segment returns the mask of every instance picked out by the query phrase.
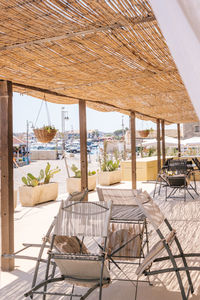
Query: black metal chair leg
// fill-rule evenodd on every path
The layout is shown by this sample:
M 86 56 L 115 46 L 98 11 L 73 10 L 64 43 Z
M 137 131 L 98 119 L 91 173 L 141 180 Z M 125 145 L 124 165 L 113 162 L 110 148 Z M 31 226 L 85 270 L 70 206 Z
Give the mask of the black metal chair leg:
M 51 259 L 51 254 L 49 251 L 47 265 L 46 269 L 45 278 L 46 282 L 48 279 L 49 271 Z M 53 248 L 54 243 L 55 235 L 53 235 L 51 243 L 50 250 L 50 252 Z M 47 288 L 47 284 L 45 284 L 44 287 L 44 292 L 46 292 Z M 46 300 L 46 296 L 44 293 L 43 298 L 43 300 Z
M 74 286 L 73 284 L 72 289 L 70 299 L 71 300 L 72 300 L 73 295 L 74 291 Z
M 105 254 L 103 254 L 102 261 L 101 269 L 100 280 L 100 285 L 99 296 L 99 300 L 103 299 L 102 298 L 102 292 L 103 278 L 103 273 L 105 258 Z M 105 251 L 107 239 L 106 237 L 105 239 L 105 243 L 103 251 L 104 253 Z
M 86 292 L 80 299 L 81 300 L 85 300 L 95 289 L 99 287 L 99 283 L 95 285 Z
M 192 198 L 193 200 L 194 198 L 192 194 L 191 194 L 188 188 L 186 188 L 187 191 Z

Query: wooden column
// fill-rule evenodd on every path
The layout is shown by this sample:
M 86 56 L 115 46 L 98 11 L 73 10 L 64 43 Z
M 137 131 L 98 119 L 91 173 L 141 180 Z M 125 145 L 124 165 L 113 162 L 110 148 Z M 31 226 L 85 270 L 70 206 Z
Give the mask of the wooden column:
M 180 134 L 180 124 L 177 124 L 177 129 L 178 143 L 178 157 L 181 157 L 181 149 Z
M 86 102 L 82 100 L 79 100 L 79 116 L 80 136 L 80 160 L 81 180 L 81 190 L 83 190 L 86 188 L 88 188 L 88 171 L 87 152 L 87 137 L 86 118 Z
M 14 254 L 14 216 L 13 181 L 13 139 L 12 116 L 12 82 L 0 80 L 0 145 L 1 145 L 0 149 L 1 167 L 0 165 L 1 175 L 1 188 L 0 192 L 1 204 L 1 234 L 2 254 Z M 14 269 L 14 259 L 6 259 L 1 256 L 1 267 L 3 271 L 10 271 Z
M 132 170 L 132 189 L 136 189 L 136 136 L 135 119 L 135 114 L 133 111 L 130 116 L 130 120 L 131 138 L 131 152 Z
M 161 155 L 160 140 L 160 119 L 157 119 L 157 161 L 158 173 L 161 169 Z
M 166 159 L 165 150 L 165 121 L 163 120 L 161 121 L 162 131 L 162 165 L 164 165 Z

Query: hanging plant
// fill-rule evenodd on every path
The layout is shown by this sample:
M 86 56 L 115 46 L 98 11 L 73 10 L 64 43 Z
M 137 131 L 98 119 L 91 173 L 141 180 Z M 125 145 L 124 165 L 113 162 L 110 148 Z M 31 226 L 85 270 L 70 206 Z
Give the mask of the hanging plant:
M 141 130 L 139 131 L 139 135 L 142 137 L 147 137 L 149 135 L 150 131 L 151 130 L 147 129 L 145 130 Z
M 49 113 L 46 99 L 44 94 L 44 101 L 42 101 L 38 114 L 35 124 L 36 124 L 42 108 L 44 102 L 45 104 L 46 110 L 48 122 L 49 125 L 47 126 L 44 125 L 42 128 L 37 128 L 33 130 L 36 138 L 39 142 L 43 143 L 47 143 L 51 141 L 55 136 L 57 132 L 57 128 L 56 130 L 55 127 L 50 125 L 51 124 L 50 117 Z
M 39 142 L 46 143 L 50 142 L 55 136 L 57 132 L 57 128 L 56 130 L 54 126 L 43 126 L 42 128 L 38 128 L 33 130 L 36 138 Z

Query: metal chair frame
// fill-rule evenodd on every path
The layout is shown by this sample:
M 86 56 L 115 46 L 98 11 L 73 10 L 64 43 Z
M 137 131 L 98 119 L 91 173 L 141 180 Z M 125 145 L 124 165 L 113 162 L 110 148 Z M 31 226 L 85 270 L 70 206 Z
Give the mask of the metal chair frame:
M 44 262 L 46 262 L 46 267 L 45 278 L 41 283 L 36 284 L 39 267 L 40 262 L 42 261 L 41 257 L 45 246 L 42 246 L 40 251 L 38 260 L 36 266 L 33 280 L 32 287 L 29 291 L 24 294 L 25 297 L 29 297 L 32 299 L 34 294 L 38 294 L 43 295 L 43 300 L 45 300 L 47 295 L 63 296 L 67 296 L 71 299 L 76 296 L 82 300 L 86 299 L 95 289 L 99 287 L 99 300 L 102 299 L 102 289 L 103 285 L 110 283 L 110 278 L 103 278 L 103 273 L 106 256 L 106 249 L 107 237 L 102 237 L 104 242 L 103 244 L 102 251 L 99 255 L 91 254 L 85 254 L 79 253 L 78 255 L 72 254 L 64 254 L 53 251 L 56 234 L 53 234 L 52 236 L 50 245 L 48 253 L 48 259 Z M 85 279 L 86 282 L 94 282 L 93 286 L 87 290 L 85 294 L 74 294 L 74 286 L 73 284 L 71 293 L 48 292 L 47 290 L 48 284 L 69 279 L 75 279 L 75 278 L 63 275 L 59 276 L 60 277 L 55 277 L 56 266 L 55 259 L 64 260 L 77 260 L 81 261 L 82 260 L 97 261 L 101 261 L 101 272 L 99 275 L 99 281 L 93 279 L 89 280 L 90 279 Z M 62 208 L 66 210 L 74 206 L 87 204 L 101 207 L 104 211 L 109 210 L 109 207 L 104 206 L 103 203 L 87 202 L 80 201 L 72 202 L 67 201 L 67 205 Z M 57 220 L 59 213 L 51 225 L 48 232 L 48 240 L 54 228 Z M 53 267 L 50 273 L 50 268 L 51 264 Z M 42 288 L 43 288 L 43 291 L 37 291 Z M 82 242 L 83 242 L 84 237 L 83 235 Z M 84 278 L 82 281 L 84 282 Z
M 104 194 L 104 190 L 111 192 L 113 198 L 115 193 L 119 192 L 119 193 L 124 195 L 124 204 L 115 204 L 114 199 L 112 207 L 110 222 L 112 224 L 118 224 L 116 223 L 125 224 L 135 224 L 139 225 L 140 224 L 144 226 L 144 231 L 142 236 L 139 234 L 131 239 L 126 242 L 116 249 L 110 254 L 106 254 L 109 261 L 109 265 L 114 264 L 126 277 L 126 279 L 116 278 L 113 280 L 123 281 L 127 281 L 136 282 L 136 289 L 138 282 L 138 278 L 134 279 L 130 279 L 122 270 L 119 264 L 140 265 L 141 261 L 145 256 L 145 253 L 149 252 L 148 224 L 145 215 L 141 211 L 137 204 L 130 205 L 130 193 L 132 194 L 133 198 L 136 197 L 137 193 L 140 193 L 141 191 L 126 189 L 107 189 L 97 188 L 98 195 L 100 201 L 107 201 L 106 197 Z M 118 256 L 117 254 L 121 249 L 125 247 L 135 239 L 140 235 L 142 243 L 141 252 L 139 256 Z M 148 276 L 146 280 L 140 280 L 140 282 L 147 282 L 150 286 L 151 284 Z M 129 205 L 126 205 L 126 193 L 128 193 L 128 201 Z M 119 210 L 122 214 L 120 217 L 118 213 Z M 127 261 L 127 259 L 133 259 L 133 261 Z M 143 240 L 144 235 L 145 239 Z
M 181 197 L 170 197 L 173 195 L 179 190 L 182 189 L 186 189 L 185 193 L 184 194 L 184 201 L 186 198 L 186 190 L 190 195 L 194 200 L 194 198 L 192 195 L 189 190 L 192 190 L 198 195 L 196 183 L 195 174 L 193 167 L 188 167 L 188 163 L 187 159 L 180 160 L 168 159 L 165 164 L 161 170 L 158 174 L 154 190 L 153 197 L 155 197 L 158 183 L 159 183 L 159 188 L 158 193 L 160 196 L 161 187 L 165 187 L 165 194 L 166 200 L 169 198 L 183 198 Z M 193 176 L 194 186 L 190 183 L 189 182 L 189 186 L 186 182 L 182 187 L 178 186 L 174 186 L 175 190 L 173 189 L 168 196 L 167 191 L 167 187 L 169 186 L 170 188 L 170 185 L 167 179 L 167 172 L 170 171 L 174 172 L 178 175 L 179 174 L 183 174 L 187 177 Z M 199 164 L 199 168 L 200 167 L 200 163 L 198 160 Z
M 165 256 L 153 259 L 153 263 L 162 261 L 171 260 L 172 268 L 168 268 L 150 271 L 147 267 L 142 273 L 146 276 L 156 275 L 158 274 L 174 272 L 176 276 L 179 286 L 182 298 L 182 300 L 188 300 L 190 295 L 194 293 L 194 289 L 190 273 L 190 271 L 200 271 L 200 267 L 193 267 L 188 266 L 187 259 L 185 258 L 192 257 L 200 257 L 200 253 L 191 253 L 185 254 L 178 239 L 174 230 L 167 219 L 168 218 L 163 218 L 165 219 L 158 224 L 153 222 L 153 219 L 150 219 L 150 221 L 154 227 L 167 252 L 168 256 Z M 178 250 L 178 254 L 173 254 L 170 244 L 166 241 L 165 234 L 160 230 L 160 225 L 164 222 L 169 232 L 174 232 L 174 241 L 176 244 Z M 187 281 L 189 286 L 188 290 L 185 290 L 181 276 L 179 272 L 185 272 L 187 277 Z M 138 199 L 138 203 L 146 217 L 149 218 L 149 213 L 146 209 L 144 205 Z M 149 196 L 146 203 L 152 203 L 152 207 L 155 207 L 159 211 L 158 207 Z M 175 259 L 181 259 L 184 266 L 179 267 Z

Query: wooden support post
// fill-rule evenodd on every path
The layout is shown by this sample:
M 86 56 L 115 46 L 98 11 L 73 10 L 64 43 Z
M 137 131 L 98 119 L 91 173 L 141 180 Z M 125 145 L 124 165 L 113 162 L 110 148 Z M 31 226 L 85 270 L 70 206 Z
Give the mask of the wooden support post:
M 161 156 L 160 141 L 160 119 L 157 119 L 157 162 L 158 172 L 160 172 L 161 168 Z
M 86 188 L 88 188 L 88 171 L 87 152 L 87 137 L 86 118 L 86 102 L 83 100 L 79 100 L 79 116 L 80 136 L 80 160 L 81 180 L 81 190 L 83 190 Z
M 0 146 L 0 155 L 1 187 L 0 193 L 1 207 L 1 234 L 2 254 L 14 254 L 14 210 L 13 187 L 13 139 L 12 116 L 12 83 L 8 81 L 0 80 Z M 6 259 L 1 256 L 1 265 L 2 271 L 10 271 L 14 269 L 14 258 Z
M 166 159 L 165 150 L 165 121 L 163 120 L 161 121 L 162 131 L 162 165 L 164 165 Z
M 135 119 L 135 114 L 133 111 L 130 116 L 130 120 L 131 136 L 131 150 L 132 168 L 132 189 L 136 189 L 136 136 Z
M 178 142 L 178 157 L 181 157 L 181 149 L 180 134 L 180 124 L 177 124 L 177 128 Z

